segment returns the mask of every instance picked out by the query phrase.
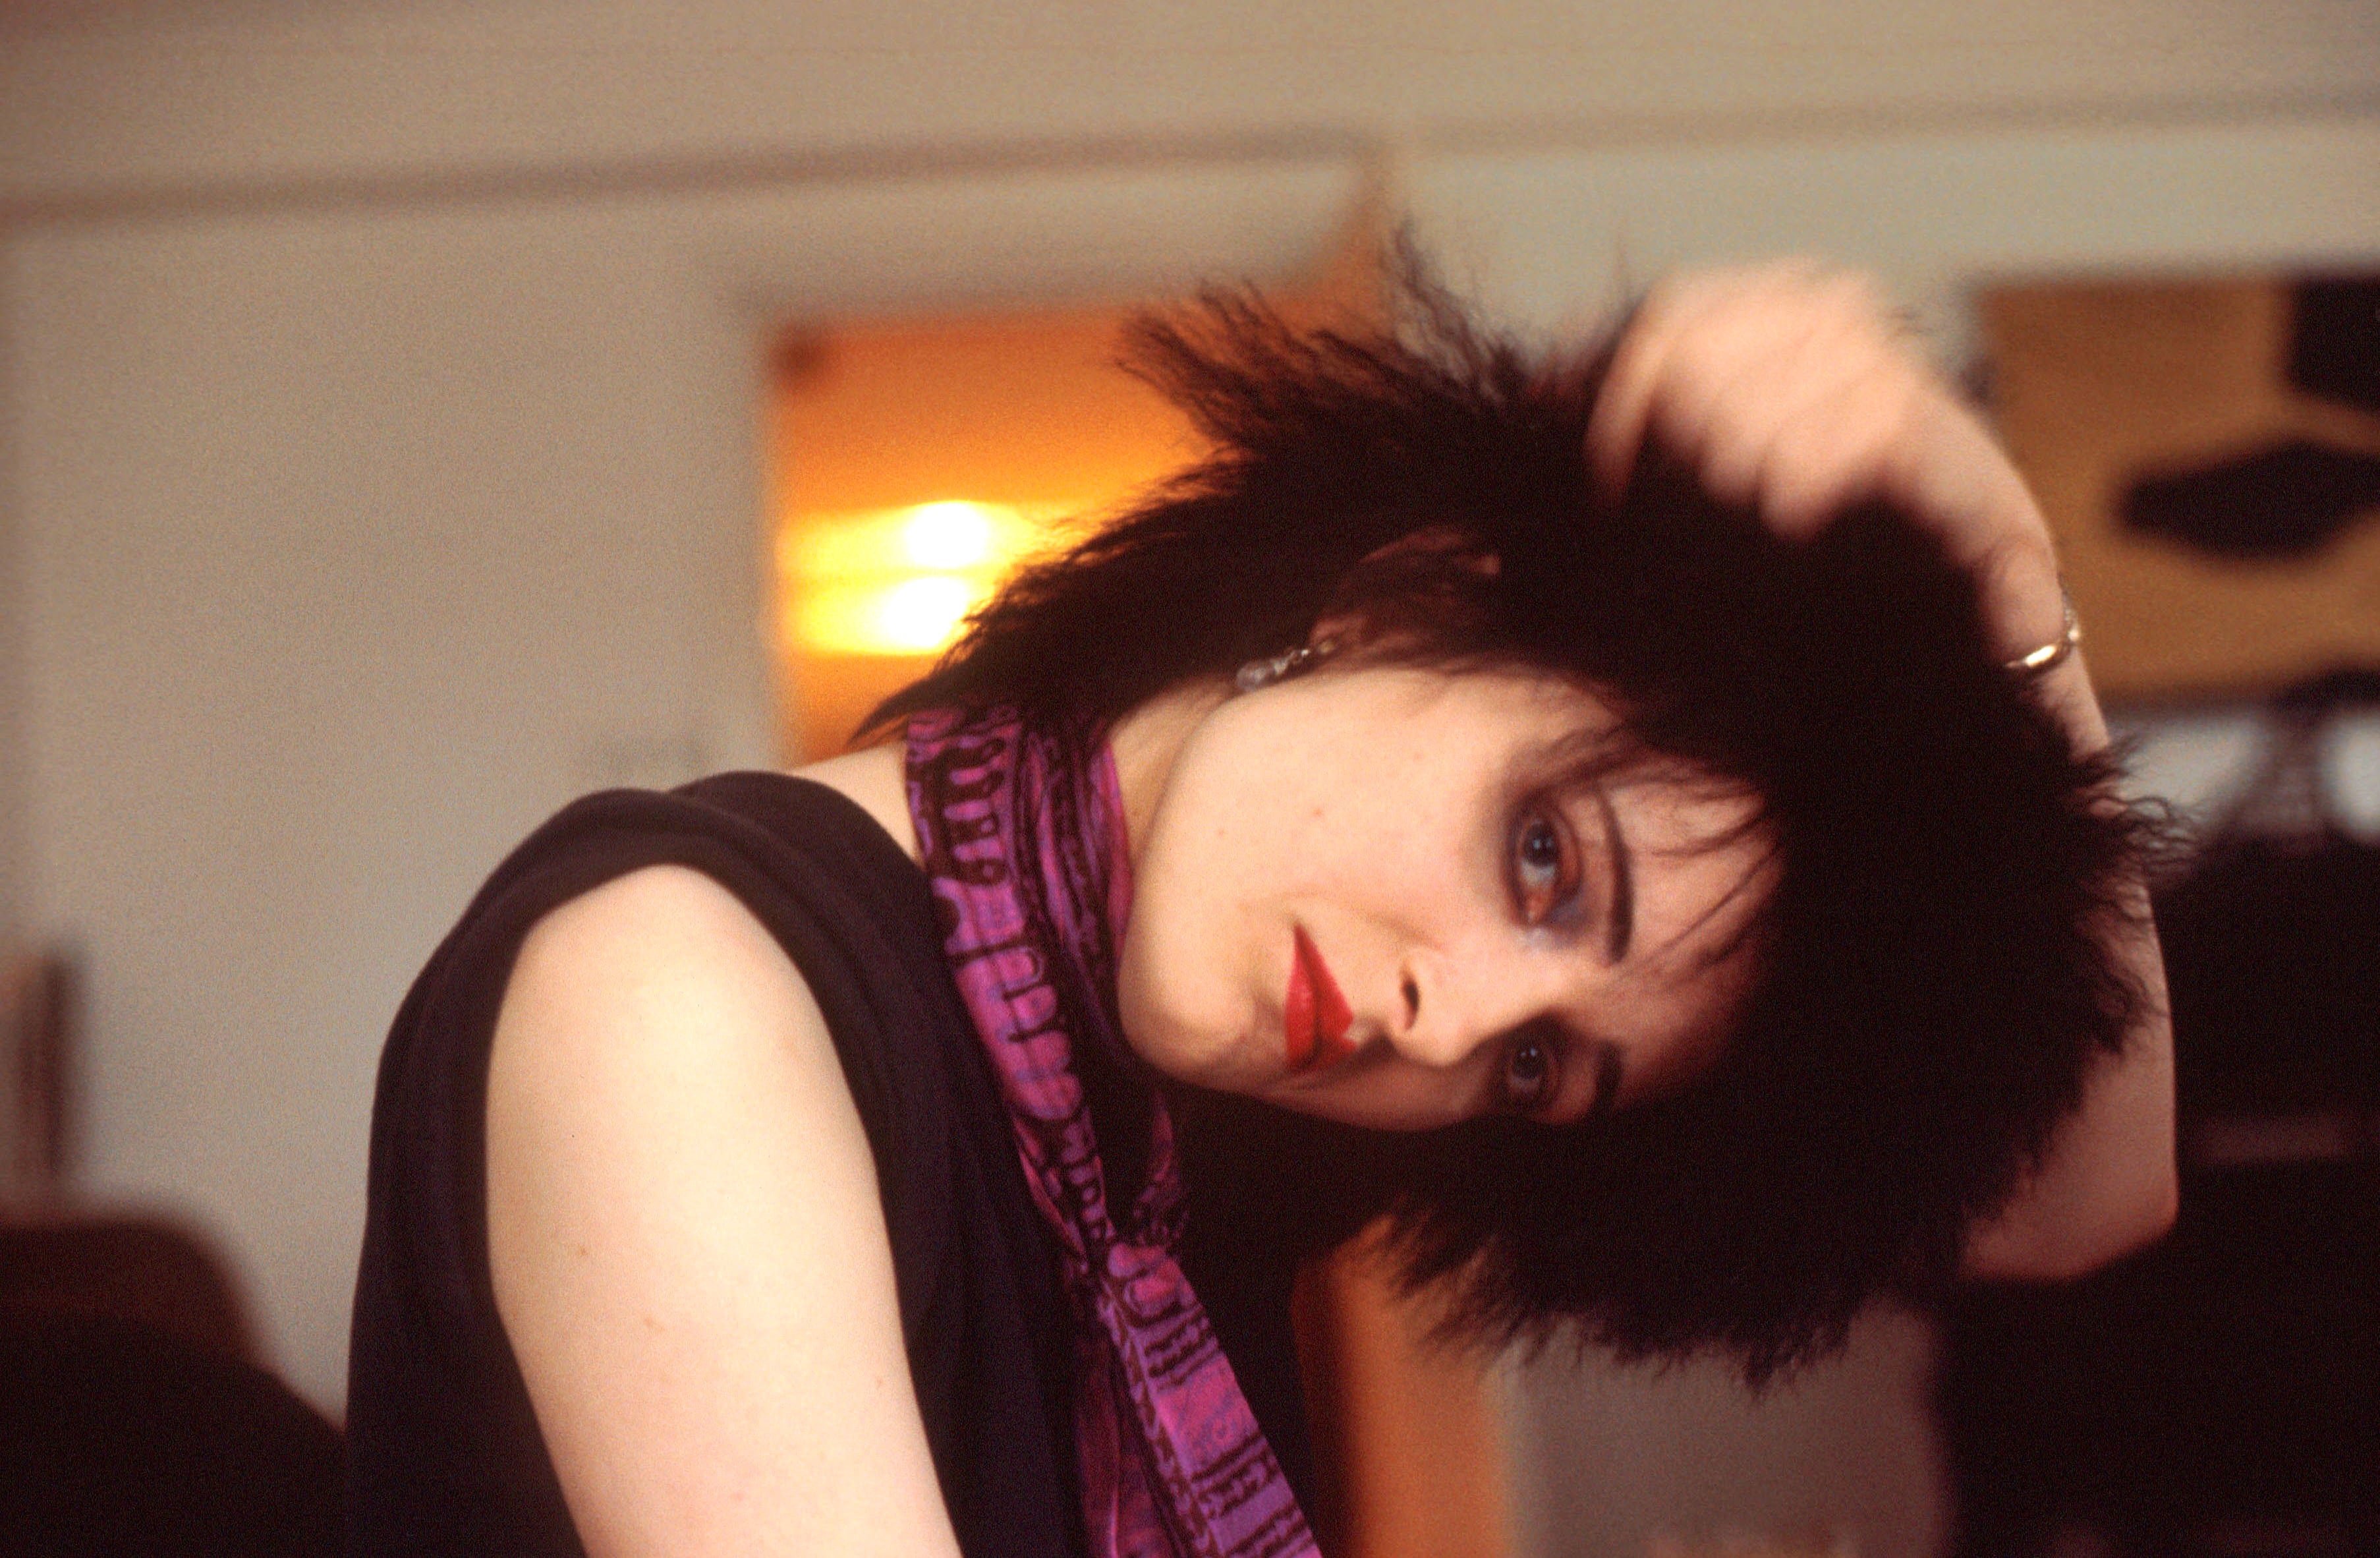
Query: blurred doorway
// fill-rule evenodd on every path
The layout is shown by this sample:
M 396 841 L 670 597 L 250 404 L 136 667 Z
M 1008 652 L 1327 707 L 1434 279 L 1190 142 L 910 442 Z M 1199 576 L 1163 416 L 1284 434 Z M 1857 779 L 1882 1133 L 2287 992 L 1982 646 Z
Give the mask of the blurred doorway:
M 1117 508 L 1196 451 L 1185 419 L 1115 363 L 1131 309 L 1111 308 L 836 324 L 790 331 L 776 352 L 768 424 L 780 686 L 780 752 L 793 763 L 843 751 L 879 700 L 922 674 L 955 638 L 965 615 L 1013 566 Z

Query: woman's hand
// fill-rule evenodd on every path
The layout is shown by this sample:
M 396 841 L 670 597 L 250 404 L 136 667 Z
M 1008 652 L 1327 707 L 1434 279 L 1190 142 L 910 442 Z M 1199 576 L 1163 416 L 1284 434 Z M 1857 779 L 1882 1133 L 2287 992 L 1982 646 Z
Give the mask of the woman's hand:
M 1900 319 L 1866 278 L 1790 262 L 1683 274 L 1656 286 L 1635 311 L 1620 341 L 1587 433 L 1590 460 L 1607 488 L 1620 491 L 1649 438 L 1691 462 L 1712 493 L 1755 507 L 1781 534 L 1805 537 L 1858 499 L 1891 499 L 1936 530 L 1952 557 L 1976 574 L 1998 645 L 2009 660 L 2060 639 L 2066 625 L 2050 532 L 2025 483 L 1979 419 L 1915 353 Z
M 2009 662 L 2061 639 L 2066 610 L 2047 525 L 2025 483 L 1976 415 L 1913 352 L 1900 320 L 1866 279 L 1794 262 L 1682 274 L 1653 288 L 1624 329 L 1590 423 L 1587 456 L 1609 490 L 1621 489 L 1648 439 L 1686 459 L 1714 493 L 1753 506 L 1781 534 L 1808 536 L 1859 499 L 1888 499 L 1936 531 L 1952 557 L 1973 571 L 1998 652 Z M 1971 1236 L 1969 1271 L 1995 1278 L 2072 1276 L 2145 1243 L 2170 1226 L 2176 1206 L 2171 1039 L 2160 956 L 2143 888 L 2133 884 L 2128 911 L 2106 928 L 2109 954 L 2141 993 L 2142 1006 L 2123 1055 L 2100 1061 L 2079 1111 L 2063 1124 L 2045 1162 L 2009 1205 Z M 2038 679 L 2037 693 L 2086 754 L 2107 745 L 2107 728 L 2079 653 Z

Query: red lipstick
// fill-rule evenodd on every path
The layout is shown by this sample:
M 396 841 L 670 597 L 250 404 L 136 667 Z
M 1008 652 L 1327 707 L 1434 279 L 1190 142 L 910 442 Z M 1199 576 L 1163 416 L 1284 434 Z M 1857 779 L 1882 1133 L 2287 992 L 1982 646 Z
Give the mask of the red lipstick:
M 1294 929 L 1294 952 L 1284 1000 L 1284 1024 L 1287 1058 L 1293 1073 L 1336 1062 L 1354 1053 L 1355 1046 L 1346 1038 L 1353 1020 L 1352 1011 L 1317 948 L 1301 926 Z

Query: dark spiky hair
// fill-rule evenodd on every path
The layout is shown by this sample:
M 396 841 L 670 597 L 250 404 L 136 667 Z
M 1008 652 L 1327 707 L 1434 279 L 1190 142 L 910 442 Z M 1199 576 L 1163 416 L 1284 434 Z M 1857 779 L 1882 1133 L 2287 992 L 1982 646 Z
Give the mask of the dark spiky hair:
M 2104 936 L 2151 823 L 2116 799 L 2109 759 L 2082 754 L 1993 651 L 1971 581 L 1908 517 L 1876 503 L 1850 509 L 1811 541 L 1782 540 L 1654 447 L 1616 501 L 1597 493 L 1583 444 L 1609 348 L 1541 356 L 1486 331 L 1408 265 L 1394 326 L 1321 330 L 1293 328 L 1249 293 L 1211 294 L 1196 311 L 1140 325 L 1131 362 L 1194 416 L 1214 450 L 1060 558 L 1026 571 L 982 612 L 941 667 L 878 712 L 1003 701 L 1085 740 L 1166 688 L 1303 642 L 1323 615 L 1352 613 L 1410 655 L 1451 667 L 1526 666 L 1581 685 L 1619 710 L 1633 747 L 1756 791 L 1778 869 L 1759 925 L 1760 972 L 1713 1067 L 1684 1092 L 1572 1127 L 1488 1118 L 1440 1132 L 1388 1138 L 1209 1096 L 1182 1101 L 1186 1159 L 1196 1193 L 1257 1248 L 1293 1257 L 1388 1211 L 1414 1281 L 1452 1277 L 1458 1320 L 1488 1338 L 1542 1337 L 1566 1319 L 1627 1356 L 1722 1350 L 1755 1379 L 1829 1348 L 1869 1298 L 1945 1284 L 1971 1223 L 2000 1203 L 2078 1099 L 2092 1057 L 2119 1049 L 2137 997 L 2110 965 Z

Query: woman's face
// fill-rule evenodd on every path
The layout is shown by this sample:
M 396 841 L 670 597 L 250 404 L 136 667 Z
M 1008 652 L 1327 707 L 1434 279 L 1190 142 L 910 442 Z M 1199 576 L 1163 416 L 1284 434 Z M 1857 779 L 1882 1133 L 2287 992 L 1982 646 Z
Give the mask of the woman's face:
M 1125 1035 L 1142 1058 L 1170 1077 L 1353 1124 L 1419 1130 L 1497 1111 L 1569 1122 L 1679 1085 L 1709 1058 L 1755 954 L 1750 931 L 1768 885 L 1767 846 L 1750 796 L 1674 770 L 1582 777 L 1618 724 L 1608 706 L 1565 683 L 1528 675 L 1333 663 L 1303 677 L 1117 730 L 1116 746 L 1132 829 L 1134 903 L 1122 950 L 1119 995 Z

